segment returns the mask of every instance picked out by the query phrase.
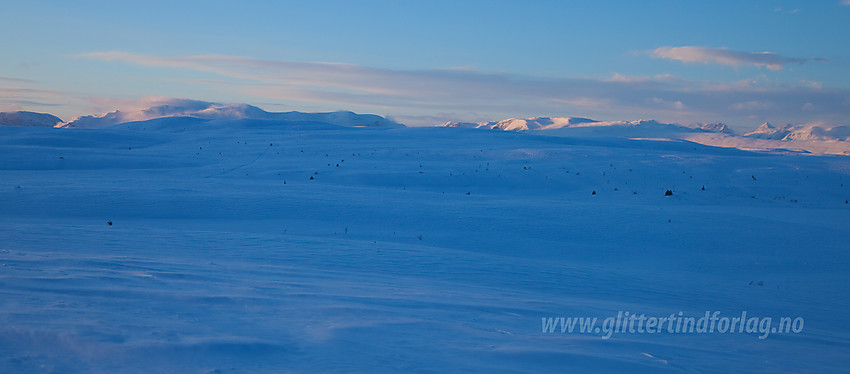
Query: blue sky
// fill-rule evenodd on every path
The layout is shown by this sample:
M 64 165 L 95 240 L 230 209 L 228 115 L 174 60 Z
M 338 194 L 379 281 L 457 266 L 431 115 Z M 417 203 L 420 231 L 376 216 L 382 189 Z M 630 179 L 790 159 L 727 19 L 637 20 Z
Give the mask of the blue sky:
M 406 124 L 425 125 L 451 120 L 476 121 L 533 116 L 577 116 L 605 120 L 655 119 L 670 122 L 724 122 L 743 130 L 764 122 L 850 124 L 850 20 L 850 4 L 843 0 L 803 1 L 437 1 L 141 1 L 30 1 L 4 3 L 0 32 L 4 35 L 0 71 L 0 110 L 27 110 L 53 113 L 67 120 L 74 116 L 137 106 L 154 97 L 177 97 L 229 103 L 242 101 L 272 111 L 325 111 L 342 109 L 390 116 Z

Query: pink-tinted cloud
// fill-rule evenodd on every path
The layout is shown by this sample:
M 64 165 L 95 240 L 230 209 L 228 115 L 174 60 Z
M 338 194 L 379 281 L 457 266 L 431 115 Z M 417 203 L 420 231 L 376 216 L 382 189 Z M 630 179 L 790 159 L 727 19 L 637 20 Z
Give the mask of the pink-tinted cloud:
M 0 76 L 0 82 L 17 83 L 19 84 L 24 83 L 34 83 L 34 81 L 26 79 L 13 78 Z
M 651 53 L 651 57 L 666 59 L 675 60 L 687 63 L 700 63 L 707 64 L 711 63 L 734 66 L 749 66 L 764 67 L 773 70 L 780 70 L 786 65 L 791 63 L 800 64 L 813 60 L 818 61 L 825 61 L 825 59 L 819 58 L 810 59 L 808 58 L 788 58 L 772 52 L 751 52 L 730 50 L 725 48 L 713 48 L 694 46 L 688 46 L 674 47 L 666 46 L 655 49 Z
M 850 94 L 849 90 L 831 90 L 809 84 L 792 86 L 773 83 L 766 77 L 758 77 L 747 81 L 728 83 L 690 81 L 665 74 L 656 76 L 632 77 L 616 74 L 608 79 L 566 78 L 546 78 L 509 74 L 491 74 L 469 69 L 399 70 L 338 63 L 276 61 L 233 56 L 209 55 L 168 57 L 119 52 L 98 52 L 80 55 L 87 58 L 146 66 L 167 67 L 211 73 L 210 77 L 174 82 L 178 84 L 209 88 L 231 95 L 236 94 L 262 101 L 279 100 L 299 108 L 343 109 L 411 118 L 431 118 L 436 113 L 468 113 L 468 118 L 444 118 L 448 120 L 478 119 L 483 117 L 498 118 L 544 115 L 589 117 L 602 120 L 611 120 L 635 117 L 687 122 L 761 118 L 774 121 L 810 121 L 814 116 L 826 120 L 850 122 L 845 100 Z M 816 104 L 817 112 L 806 111 L 804 118 L 800 109 L 806 102 Z M 773 107 L 746 104 L 753 102 L 771 102 Z M 788 59 L 777 62 L 761 61 L 764 65 L 783 63 Z M 232 101 L 212 96 L 205 99 Z M 167 90 L 155 94 L 168 95 Z

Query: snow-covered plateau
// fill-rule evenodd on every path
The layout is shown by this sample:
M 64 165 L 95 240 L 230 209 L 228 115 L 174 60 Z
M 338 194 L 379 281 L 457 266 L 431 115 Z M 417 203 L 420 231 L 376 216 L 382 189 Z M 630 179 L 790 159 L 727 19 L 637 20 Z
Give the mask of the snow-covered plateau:
M 83 117 L 62 124 L 69 128 L 0 126 L 0 373 L 543 373 L 547 372 L 640 373 L 842 373 L 850 362 L 850 157 L 782 147 L 731 147 L 728 139 L 782 143 L 820 140 L 785 139 L 795 130 L 762 128 L 771 137 L 730 136 L 717 126 L 684 130 L 655 123 L 596 126 L 587 118 L 503 124 L 497 131 L 445 127 L 407 128 L 380 117 L 349 113 L 269 113 L 253 107 L 217 107 L 187 100 L 184 105 Z M 605 333 L 603 321 L 626 313 L 653 318 L 701 318 L 707 311 L 725 317 L 772 318 L 771 329 L 681 332 L 661 328 Z M 598 318 L 598 330 L 569 332 L 554 324 L 561 318 Z M 701 144 L 670 133 L 716 138 L 724 147 Z M 797 321 L 792 332 L 779 329 L 781 318 Z M 809 132 L 831 137 L 843 130 Z

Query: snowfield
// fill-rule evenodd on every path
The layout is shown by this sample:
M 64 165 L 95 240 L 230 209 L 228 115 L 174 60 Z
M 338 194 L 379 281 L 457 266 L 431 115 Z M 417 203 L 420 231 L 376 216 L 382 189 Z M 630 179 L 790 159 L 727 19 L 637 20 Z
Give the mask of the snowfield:
M 682 140 L 638 140 L 578 132 L 550 135 L 473 129 L 395 127 L 371 117 L 355 124 L 319 117 L 180 116 L 210 109 L 201 106 L 178 114 L 96 129 L 0 127 L 0 373 L 515 373 L 574 372 L 719 373 L 840 373 L 850 364 L 850 158 L 747 151 L 713 147 Z M 662 317 L 680 313 L 698 318 L 708 311 L 778 319 L 802 317 L 806 323 L 799 333 L 689 333 L 614 333 L 608 340 L 601 334 L 542 330 L 547 317 L 611 317 L 623 312 Z

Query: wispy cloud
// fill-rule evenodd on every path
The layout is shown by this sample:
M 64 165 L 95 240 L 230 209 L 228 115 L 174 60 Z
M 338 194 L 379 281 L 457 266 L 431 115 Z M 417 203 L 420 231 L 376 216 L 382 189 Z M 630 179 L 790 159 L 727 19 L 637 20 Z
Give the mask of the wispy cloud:
M 734 66 L 748 66 L 765 67 L 772 70 L 780 70 L 786 65 L 791 63 L 800 64 L 810 61 L 826 61 L 826 59 L 820 58 L 793 58 L 785 57 L 775 53 L 769 52 L 751 52 L 730 50 L 725 48 L 712 48 L 696 46 L 688 46 L 674 47 L 666 46 L 655 49 L 651 53 L 651 57 L 681 61 L 688 63 L 702 63 L 706 64 L 711 63 Z
M 750 111 L 767 110 L 773 108 L 774 104 L 768 101 L 757 101 L 753 100 L 751 101 L 741 102 L 733 104 L 731 108 L 738 111 Z
M 35 88 L 0 86 L 0 112 L 5 111 L 30 110 L 43 111 L 49 108 L 54 109 L 62 105 L 61 103 L 66 101 L 61 94 L 55 91 L 38 89 Z M 11 82 L 24 81 L 20 83 L 29 83 L 29 81 L 16 79 Z
M 235 93 L 261 101 L 278 100 L 299 105 L 332 109 L 345 109 L 389 115 L 396 117 L 432 121 L 440 118 L 434 113 L 463 113 L 465 118 L 447 117 L 442 120 L 499 119 L 510 116 L 555 115 L 582 116 L 605 120 L 648 118 L 670 121 L 707 121 L 769 116 L 776 121 L 794 121 L 804 103 L 815 103 L 824 117 L 850 119 L 844 102 L 850 95 L 850 91 L 831 91 L 810 83 L 797 86 L 778 85 L 764 79 L 725 84 L 691 81 L 668 75 L 633 77 L 618 74 L 606 79 L 572 78 L 545 78 L 511 74 L 484 73 L 471 69 L 397 70 L 340 63 L 276 61 L 233 56 L 209 55 L 166 57 L 114 51 L 87 53 L 80 57 L 140 65 L 208 72 L 213 76 L 173 83 L 214 89 L 229 95 Z M 764 65 L 789 62 L 784 58 L 778 62 L 759 62 Z M 421 126 L 435 122 L 407 123 Z M 754 102 L 774 104 L 770 106 L 750 104 Z M 155 94 L 168 95 L 167 90 Z
M 0 76 L 0 82 L 7 82 L 12 83 L 25 84 L 34 83 L 34 81 L 26 79 L 13 78 Z
M 774 12 L 781 13 L 795 14 L 800 12 L 802 10 L 798 8 L 797 8 L 789 10 L 786 11 L 785 9 L 781 7 L 778 7 L 774 9 Z

